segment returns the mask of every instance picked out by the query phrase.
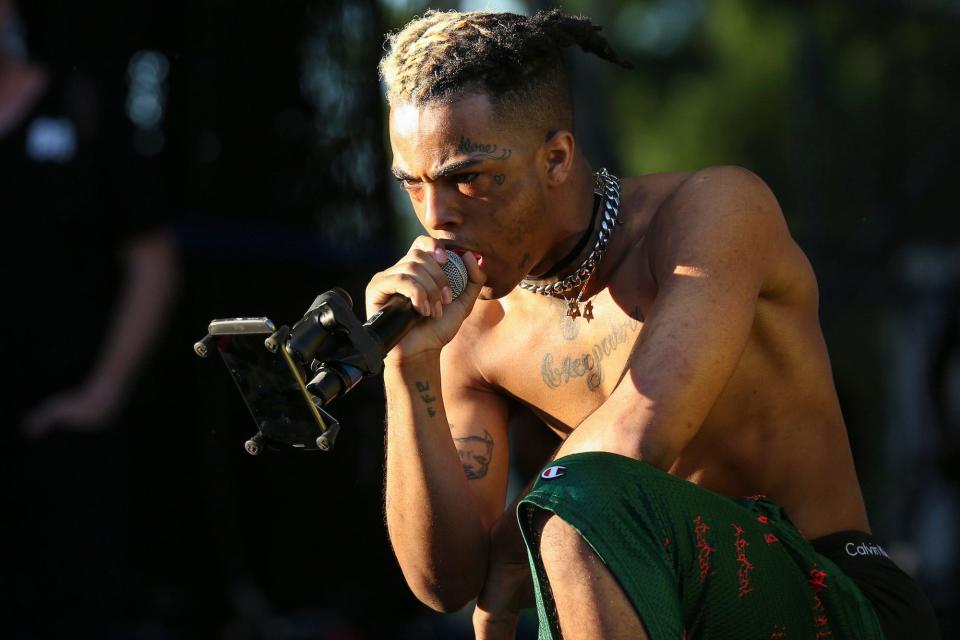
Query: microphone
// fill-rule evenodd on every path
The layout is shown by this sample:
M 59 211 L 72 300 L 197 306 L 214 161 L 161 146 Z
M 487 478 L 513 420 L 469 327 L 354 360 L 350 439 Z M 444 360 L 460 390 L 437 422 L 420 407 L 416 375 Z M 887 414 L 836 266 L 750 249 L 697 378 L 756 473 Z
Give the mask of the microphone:
M 302 364 L 314 359 L 313 372 L 317 374 L 305 387 L 323 405 L 346 393 L 364 377 L 380 373 L 387 354 L 423 316 L 415 310 L 409 298 L 397 292 L 362 326 L 350 310 L 352 306 L 349 295 L 341 289 L 334 289 L 318 297 L 305 317 L 291 329 L 285 350 Z M 441 266 L 447 276 L 454 300 L 462 294 L 468 281 L 467 269 L 459 255 L 447 249 L 447 262 Z
M 423 316 L 414 309 L 409 298 L 397 293 L 392 296 L 363 326 L 376 338 L 382 347 L 381 360 Z M 465 290 L 468 280 L 467 269 L 460 256 L 450 250 L 446 250 L 447 262 L 440 266 L 447 276 L 454 300 Z

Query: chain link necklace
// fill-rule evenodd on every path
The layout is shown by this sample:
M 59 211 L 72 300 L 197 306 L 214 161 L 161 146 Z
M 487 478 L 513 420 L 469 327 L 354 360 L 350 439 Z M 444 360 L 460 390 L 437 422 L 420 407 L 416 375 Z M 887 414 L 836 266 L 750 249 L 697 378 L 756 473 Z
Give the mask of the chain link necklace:
M 524 279 L 518 286 L 522 289 L 547 296 L 561 297 L 567 304 L 566 315 L 572 318 L 583 316 L 588 320 L 592 319 L 592 304 L 587 300 L 585 310 L 581 312 L 580 304 L 588 283 L 597 268 L 608 247 L 611 234 L 619 222 L 620 210 L 620 188 L 619 179 L 608 172 L 604 167 L 594 174 L 596 194 L 602 197 L 603 214 L 600 222 L 598 237 L 590 253 L 573 273 L 550 284 L 542 285 L 533 280 Z M 580 288 L 575 299 L 568 298 L 565 294 Z

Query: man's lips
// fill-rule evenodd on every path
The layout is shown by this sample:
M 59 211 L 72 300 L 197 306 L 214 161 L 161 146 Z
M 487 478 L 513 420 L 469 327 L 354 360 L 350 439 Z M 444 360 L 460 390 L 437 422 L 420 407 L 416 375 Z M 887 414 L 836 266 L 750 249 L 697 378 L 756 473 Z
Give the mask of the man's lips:
M 447 245 L 448 249 L 461 256 L 468 252 L 472 254 L 477 261 L 479 267 L 483 268 L 485 263 L 483 255 L 478 252 L 454 245 Z

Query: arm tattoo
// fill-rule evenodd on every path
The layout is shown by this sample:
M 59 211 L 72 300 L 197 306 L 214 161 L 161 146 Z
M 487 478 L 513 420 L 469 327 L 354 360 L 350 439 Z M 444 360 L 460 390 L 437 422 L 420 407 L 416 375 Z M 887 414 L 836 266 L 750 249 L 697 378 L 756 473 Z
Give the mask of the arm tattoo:
M 453 438 L 468 480 L 480 479 L 486 476 L 492 459 L 494 440 L 488 431 L 484 430 L 483 436 L 475 435 Z
M 436 397 L 427 393 L 430 389 L 430 386 L 428 382 L 416 381 L 415 384 L 417 391 L 421 393 L 420 398 L 427 406 L 427 412 L 430 417 L 435 417 L 436 411 L 432 404 L 436 401 Z

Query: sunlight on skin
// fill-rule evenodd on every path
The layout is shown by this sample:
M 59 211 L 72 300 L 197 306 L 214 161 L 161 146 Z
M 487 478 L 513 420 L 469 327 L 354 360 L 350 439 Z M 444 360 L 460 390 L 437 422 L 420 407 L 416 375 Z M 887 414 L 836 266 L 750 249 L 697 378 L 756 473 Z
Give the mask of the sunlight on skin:
M 702 278 L 707 276 L 707 272 L 703 269 L 698 267 L 686 265 L 678 265 L 673 272 L 675 275 L 695 277 L 696 278 Z
M 414 106 L 409 104 L 403 104 L 401 105 L 392 107 L 391 115 L 393 116 L 391 124 L 395 132 L 401 135 L 408 135 L 415 130 L 419 124 L 420 110 Z

